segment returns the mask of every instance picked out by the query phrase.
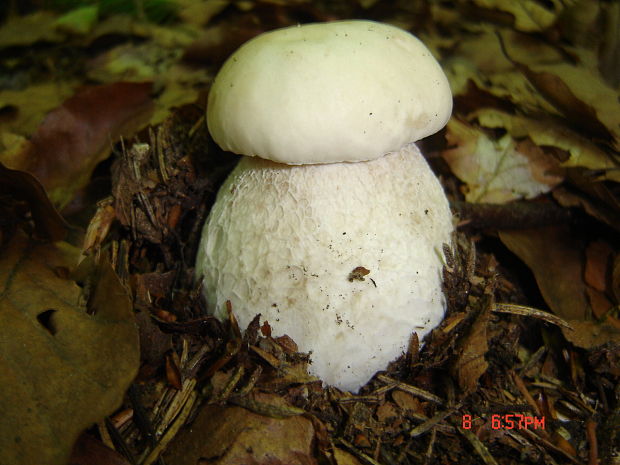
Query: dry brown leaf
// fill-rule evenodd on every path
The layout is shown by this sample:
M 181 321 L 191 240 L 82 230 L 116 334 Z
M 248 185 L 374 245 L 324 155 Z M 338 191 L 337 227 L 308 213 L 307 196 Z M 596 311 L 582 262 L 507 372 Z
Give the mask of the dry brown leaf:
M 5 115 L 0 122 L 2 137 L 0 150 L 5 151 L 18 144 L 10 140 L 16 136 L 30 136 L 35 132 L 47 113 L 62 104 L 62 102 L 73 94 L 77 83 L 71 80 L 64 80 L 60 82 L 47 82 L 35 84 L 21 90 L 7 89 L 0 90 L 0 108 Z
M 271 354 L 257 347 L 253 346 L 250 348 L 264 360 L 276 369 L 277 376 L 267 377 L 261 381 L 261 385 L 273 390 L 294 384 L 303 384 L 318 381 L 318 379 L 308 373 L 308 362 L 304 360 L 292 363 L 289 363 L 281 361 Z
M 453 93 L 457 99 L 456 113 L 461 113 L 459 98 L 467 94 L 470 82 L 475 84 L 477 88 L 495 97 L 529 112 L 540 112 L 560 115 L 558 111 L 541 95 L 534 89 L 524 74 L 517 70 L 514 65 L 503 52 L 499 41 L 497 26 L 482 25 L 476 33 L 459 37 L 454 46 L 454 57 L 446 62 L 444 69 L 449 79 Z M 557 49 L 528 35 L 514 31 L 502 31 L 503 42 L 510 45 L 511 58 L 531 64 L 555 62 L 561 61 L 563 57 Z M 486 105 L 479 103 L 472 108 L 479 108 Z
M 466 393 L 469 393 L 475 390 L 477 386 L 479 378 L 485 373 L 489 365 L 485 358 L 488 349 L 487 330 L 492 307 L 490 303 L 485 306 L 472 325 L 467 336 L 463 339 L 459 345 L 459 356 L 451 370 L 456 374 L 460 388 Z
M 189 24 L 172 24 L 160 25 L 152 22 L 144 21 L 138 21 L 130 15 L 119 13 L 108 17 L 98 22 L 94 27 L 90 35 L 83 42 L 88 45 L 95 41 L 106 41 L 110 36 L 114 37 L 118 36 L 144 39 L 155 42 L 164 48 L 176 49 L 180 49 L 190 44 L 198 33 L 198 29 Z
M 620 376 L 620 343 L 611 343 L 593 350 L 588 357 L 589 361 L 595 372 L 602 374 L 610 374 L 613 376 Z
M 619 91 L 607 85 L 597 70 L 596 58 L 592 52 L 584 49 L 566 51 L 554 44 L 520 32 L 503 30 L 495 25 L 482 24 L 475 32 L 467 34 L 454 44 L 455 58 L 447 61 L 446 68 L 456 99 L 455 114 L 466 114 L 468 119 L 473 118 L 472 110 L 478 110 L 480 123 L 485 127 L 504 128 L 516 139 L 529 136 L 537 145 L 557 147 L 571 154 L 563 166 L 580 166 L 592 169 L 608 169 L 616 167 L 613 161 L 596 143 L 605 144 L 616 149 L 620 146 L 620 114 L 617 110 Z M 494 109 L 485 108 L 489 103 L 471 94 L 471 85 L 483 92 L 519 109 L 511 118 L 519 121 L 509 121 L 507 112 L 500 123 L 492 120 Z M 620 180 L 617 169 L 608 172 L 608 179 Z M 566 56 L 573 56 L 577 64 L 571 63 Z M 515 5 L 525 6 L 525 2 L 508 2 Z M 500 31 L 504 48 L 499 44 Z
M 616 328 L 609 324 L 590 321 L 573 320 L 569 322 L 574 331 L 562 327 L 562 331 L 566 339 L 577 346 L 586 349 L 590 349 L 598 347 L 610 342 L 614 342 L 620 345 L 620 329 Z
M 163 91 L 158 97 L 155 103 L 156 107 L 150 121 L 150 125 L 160 124 L 171 115 L 173 109 L 181 107 L 182 105 L 195 103 L 199 98 L 201 94 L 201 90 L 205 88 L 210 79 L 208 70 L 202 67 L 195 68 L 182 63 L 178 63 L 170 67 L 165 74 L 161 75 L 155 82 L 162 87 Z
M 527 139 L 517 144 L 508 134 L 495 142 L 480 130 L 461 122 L 453 118 L 448 124 L 446 138 L 451 149 L 445 150 L 442 154 L 454 174 L 466 183 L 465 199 L 469 202 L 502 203 L 518 199 L 528 199 L 549 191 L 553 187 L 561 182 L 563 178 L 557 172 L 557 162 Z
M 123 44 L 106 51 L 93 59 L 88 64 L 88 77 L 95 81 L 103 83 L 114 83 L 120 81 L 139 83 L 152 80 L 154 88 L 162 90 L 155 101 L 155 110 L 149 121 L 151 125 L 161 124 L 169 115 L 172 108 L 195 102 L 200 94 L 200 90 L 206 86 L 210 78 L 208 70 L 204 67 L 193 67 L 186 65 L 180 61 L 180 50 L 168 49 L 153 41 L 134 44 Z
M 552 76 L 556 79 L 561 79 L 561 86 L 565 86 L 566 92 L 570 92 L 576 100 L 575 104 L 567 101 L 566 111 L 570 120 L 581 126 L 582 124 L 593 136 L 610 143 L 616 150 L 620 150 L 620 116 L 618 110 L 618 105 L 620 97 L 620 92 L 606 84 L 603 79 L 597 71 L 584 65 L 575 66 L 565 62 L 561 62 L 553 64 L 536 65 L 533 69 L 539 73 L 545 73 Z M 581 113 L 585 105 L 591 109 L 586 113 Z M 553 79 L 550 79 L 553 86 Z
M 55 241 L 64 239 L 68 230 L 68 226 L 62 216 L 58 213 L 49 200 L 44 189 L 36 179 L 31 175 L 21 171 L 11 170 L 5 167 L 0 162 L 0 193 L 10 194 L 14 199 L 27 202 L 35 224 L 36 231 L 39 237 Z
M 607 322 L 620 329 L 620 320 L 607 315 L 612 308 L 614 306 L 604 293 L 589 286 L 586 287 L 586 292 L 590 306 L 592 309 L 593 316 L 598 319 L 607 318 Z
M 581 208 L 588 214 L 600 221 L 612 227 L 617 231 L 620 231 L 620 217 L 618 213 L 620 209 L 611 208 L 602 201 L 599 196 L 595 194 L 594 198 L 582 192 L 566 189 L 561 187 L 553 190 L 553 197 L 564 207 L 572 208 L 577 207 Z M 596 189 L 598 191 L 607 189 Z M 602 185 L 598 182 L 598 186 Z
M 586 249 L 586 260 L 584 278 L 587 284 L 597 290 L 603 292 L 607 289 L 607 275 L 611 264 L 611 260 L 613 256 L 613 250 L 608 243 L 601 240 L 590 243 Z
M 172 353 L 167 355 L 165 359 L 166 378 L 169 384 L 173 387 L 179 391 L 183 389 L 183 381 L 181 371 L 178 365 L 178 355 L 173 351 Z
M 620 118 L 617 114 L 618 92 L 605 85 L 599 76 L 583 67 L 578 67 L 565 63 L 561 63 L 543 67 L 538 66 L 534 69 L 520 63 L 515 64 L 542 96 L 558 109 L 564 116 L 570 122 L 582 132 L 598 140 L 619 148 Z M 617 129 L 615 136 L 610 130 Z
M 582 255 L 578 242 L 572 238 L 570 231 L 566 226 L 555 226 L 544 228 L 506 231 L 500 231 L 499 236 L 503 243 L 515 254 L 528 265 L 535 277 L 542 295 L 548 305 L 555 314 L 567 320 L 584 319 L 589 313 L 589 307 L 586 298 L 585 284 L 582 277 L 583 268 Z
M 620 253 L 615 255 L 613 262 L 611 274 L 611 283 L 612 291 L 617 301 L 620 301 Z
M 70 460 L 68 465 L 132 465 L 118 452 L 109 448 L 101 442 L 88 434 L 82 434 L 74 446 Z
M 122 44 L 108 50 L 89 61 L 87 74 L 90 79 L 102 83 L 112 83 L 121 80 L 127 82 L 137 82 L 152 81 L 161 73 L 165 71 L 166 60 L 170 60 L 175 58 L 171 52 L 163 49 L 153 42 L 143 42 L 135 44 L 130 42 Z
M 302 416 L 294 416 L 287 418 L 275 418 L 262 416 L 240 407 L 230 407 L 214 405 L 206 405 L 200 412 L 190 428 L 181 432 L 164 456 L 165 462 L 177 465 L 195 465 L 201 457 L 214 465 L 236 465 L 240 464 L 263 465 L 285 464 L 290 465 L 312 465 L 317 463 L 313 453 L 314 428 L 310 420 Z M 275 395 L 264 395 L 262 401 L 277 400 Z
M 378 421 L 382 423 L 386 423 L 394 420 L 399 417 L 399 413 L 394 403 L 390 402 L 385 402 L 378 407 L 375 414 Z
M 178 16 L 186 23 L 201 26 L 208 24 L 208 23 L 231 3 L 231 0 L 206 0 L 202 2 L 196 2 L 193 0 L 177 0 L 177 4 L 179 9 Z
M 577 0 L 568 4 L 558 19 L 557 26 L 561 32 L 562 36 L 573 44 L 580 46 L 587 46 L 596 43 L 597 39 L 601 39 L 599 16 L 601 12 L 601 6 L 599 2 L 588 0 Z
M 567 158 L 561 161 L 561 167 L 581 167 L 595 170 L 608 171 L 605 178 L 620 182 L 620 173 L 612 159 L 602 150 L 591 141 L 581 136 L 565 126 L 560 125 L 552 120 L 541 115 L 531 118 L 519 115 L 511 115 L 505 112 L 494 109 L 481 109 L 473 115 L 482 126 L 489 128 L 504 128 L 516 139 L 529 137 L 536 145 L 554 147 L 568 154 Z
M 149 119 L 145 116 L 151 113 L 150 84 L 117 83 L 112 85 L 91 87 L 78 93 L 69 99 L 60 107 L 50 112 L 24 149 L 17 154 L 0 154 L 0 159 L 10 168 L 29 172 L 35 176 L 46 189 L 50 198 L 55 205 L 64 206 L 70 201 L 76 191 L 87 183 L 95 166 L 109 155 L 113 144 L 120 136 L 132 134 Z
M 542 32 L 551 26 L 555 21 L 562 10 L 558 7 L 562 3 L 548 2 L 546 6 L 541 2 L 534 0 L 522 0 L 518 1 L 510 0 L 473 0 L 476 5 L 482 8 L 489 9 L 495 9 L 510 14 L 514 20 L 513 24 L 516 29 L 527 32 Z
M 247 17 L 234 22 L 223 22 L 212 26 L 203 31 L 200 35 L 192 44 L 188 46 L 184 53 L 184 58 L 186 61 L 208 65 L 212 64 L 219 65 L 225 60 L 240 46 L 255 36 L 265 31 L 265 26 L 261 24 L 257 24 Z
M 561 61 L 564 57 L 561 51 L 554 45 L 542 40 L 537 36 L 517 31 L 500 28 L 493 24 L 483 23 L 477 26 L 476 30 L 466 34 L 459 35 L 454 45 L 456 55 L 469 61 L 490 80 L 497 73 L 515 71 L 514 65 L 502 51 L 498 34 L 500 34 L 505 44 L 509 46 L 510 58 L 532 64 L 539 64 L 557 62 Z
M 601 4 L 602 11 L 600 17 L 603 23 L 602 28 L 598 27 L 600 23 L 597 21 L 597 28 L 593 34 L 595 38 L 600 38 L 600 45 L 597 56 L 598 59 L 597 66 L 601 73 L 609 84 L 617 88 L 620 84 L 620 37 L 618 33 L 618 29 L 617 22 L 620 15 L 620 6 L 614 2 L 607 2 Z
M 354 456 L 348 452 L 343 450 L 339 448 L 334 448 L 334 458 L 336 462 L 336 465 L 361 465 L 361 462 Z
M 406 411 L 408 410 L 415 413 L 420 414 L 424 414 L 421 404 L 420 400 L 416 398 L 411 394 L 400 390 L 395 390 L 392 394 L 392 398 L 400 408 Z
M 86 232 L 82 245 L 83 254 L 86 255 L 93 249 L 101 246 L 106 238 L 109 231 L 116 217 L 112 199 L 109 197 L 98 203 L 97 210 L 91 219 Z
M 55 26 L 56 16 L 44 10 L 24 16 L 14 16 L 6 23 L 0 27 L 0 48 L 5 48 L 17 46 L 25 46 L 32 45 L 39 41 L 54 42 L 61 42 L 66 36 L 56 31 Z
M 90 315 L 80 300 L 80 289 L 74 281 L 66 278 L 66 269 L 74 265 L 79 255 L 78 250 L 64 243 L 50 244 L 36 243 L 18 231 L 0 255 L 0 341 L 0 370 L 3 380 L 0 408 L 4 418 L 0 425 L 0 463 L 16 465 L 42 463 L 53 465 L 66 465 L 73 443 L 82 430 L 111 412 L 120 404 L 125 390 L 136 374 L 139 362 L 138 337 L 131 308 L 131 302 L 110 265 L 103 265 L 89 300 Z

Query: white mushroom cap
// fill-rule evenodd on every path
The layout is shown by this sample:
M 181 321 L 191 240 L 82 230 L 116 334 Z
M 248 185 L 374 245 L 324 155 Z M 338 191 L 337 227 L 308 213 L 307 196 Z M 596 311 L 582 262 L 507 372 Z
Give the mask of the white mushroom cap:
M 376 373 L 405 351 L 411 333 L 415 331 L 421 339 L 442 320 L 445 304 L 441 288 L 443 259 L 442 244 L 449 243 L 452 229 L 450 210 L 441 186 L 415 145 L 411 144 L 398 151 L 367 162 L 290 166 L 257 158 L 243 157 L 221 188 L 205 225 L 196 264 L 198 275 L 203 275 L 203 288 L 210 310 L 221 319 L 226 319 L 225 301 L 229 300 L 242 329 L 259 313 L 271 325 L 274 336 L 290 335 L 303 352 L 312 351 L 310 371 L 327 383 L 345 390 L 356 391 Z
M 447 79 L 428 49 L 414 36 L 396 27 L 370 21 L 355 20 L 290 27 L 262 34 L 246 43 L 228 59 L 218 74 L 209 94 L 207 117 L 209 130 L 214 140 L 225 150 L 288 164 L 302 164 L 370 160 L 434 133 L 446 124 L 452 110 L 452 99 Z

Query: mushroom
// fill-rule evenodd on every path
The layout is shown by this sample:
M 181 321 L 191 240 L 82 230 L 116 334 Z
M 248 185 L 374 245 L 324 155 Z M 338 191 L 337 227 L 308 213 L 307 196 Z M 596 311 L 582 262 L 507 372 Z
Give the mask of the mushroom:
M 274 335 L 290 335 L 302 351 L 311 352 L 310 372 L 332 386 L 355 392 L 405 350 L 412 332 L 422 338 L 442 320 L 446 305 L 442 291 L 443 243 L 450 243 L 452 216 L 443 190 L 414 142 L 443 128 L 450 116 L 453 101 L 446 77 L 428 49 L 416 37 L 394 26 L 363 20 L 353 20 L 290 27 L 265 33 L 247 42 L 228 59 L 216 77 L 208 97 L 207 122 L 212 137 L 222 149 L 245 155 L 221 187 L 203 230 L 196 265 L 210 312 L 222 319 L 227 318 L 225 302 L 229 300 L 240 327 L 245 328 L 258 313 L 271 327 Z

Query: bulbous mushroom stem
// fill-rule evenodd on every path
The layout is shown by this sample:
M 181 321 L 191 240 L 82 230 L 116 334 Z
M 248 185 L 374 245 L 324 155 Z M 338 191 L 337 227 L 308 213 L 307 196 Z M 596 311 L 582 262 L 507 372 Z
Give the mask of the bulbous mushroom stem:
M 405 350 L 411 333 L 415 331 L 421 339 L 442 320 L 445 308 L 441 287 L 443 259 L 442 244 L 449 243 L 452 230 L 451 212 L 441 186 L 416 146 L 411 143 L 400 150 L 371 161 L 298 166 L 285 165 L 254 157 L 243 157 L 221 188 L 204 228 L 196 265 L 198 274 L 203 276 L 204 291 L 211 313 L 226 319 L 225 302 L 229 299 L 241 327 L 245 328 L 258 312 L 272 326 L 274 336 L 286 334 L 293 338 L 302 351 L 312 352 L 310 371 L 327 383 L 345 390 L 356 391 L 374 375 Z

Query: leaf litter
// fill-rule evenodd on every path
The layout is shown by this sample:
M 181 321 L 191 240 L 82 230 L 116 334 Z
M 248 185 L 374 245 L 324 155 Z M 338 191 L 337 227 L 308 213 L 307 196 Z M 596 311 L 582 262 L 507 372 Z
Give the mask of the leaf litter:
M 0 403 L 6 418 L 20 420 L 0 423 L 0 462 L 5 463 L 47 463 L 60 465 L 66 463 L 74 441 L 83 429 L 118 407 L 127 388 L 137 371 L 139 359 L 138 340 L 131 310 L 131 302 L 109 264 L 102 263 L 96 275 L 91 275 L 92 286 L 87 301 L 77 283 L 64 274 L 75 264 L 79 251 L 66 243 L 42 244 L 30 239 L 20 230 L 4 243 L 0 266 L 1 347 L 0 354 L 0 369 L 3 375 L 3 394 Z
M 560 2 L 463 1 L 456 6 L 440 2 L 394 8 L 382 1 L 358 2 L 342 1 L 337 13 L 324 6 L 306 8 L 295 2 L 247 2 L 247 12 L 219 6 L 194 23 L 209 31 L 218 27 L 218 18 L 232 26 L 187 49 L 192 61 L 222 62 L 247 24 L 255 24 L 256 32 L 297 22 L 302 14 L 317 20 L 352 17 L 361 11 L 370 19 L 389 19 L 405 27 L 428 25 L 416 31 L 446 65 L 455 93 L 454 119 L 434 144 L 435 161 L 454 205 L 462 205 L 456 252 L 448 256 L 444 281 L 449 310 L 444 321 L 422 345 L 413 336 L 409 351 L 355 395 L 324 386 L 307 374 L 308 354 L 299 354 L 292 339 L 272 337 L 269 325 L 257 319 L 242 335 L 230 310 L 230 321 L 222 323 L 207 315 L 191 270 L 200 231 L 219 184 L 236 160 L 220 152 L 207 135 L 201 106 L 190 106 L 150 119 L 158 125 L 117 146 L 110 195 L 99 203 L 80 256 L 85 270 L 91 261 L 109 261 L 125 288 L 131 290 L 140 333 L 141 368 L 118 411 L 103 422 L 99 412 L 78 428 L 97 421 L 79 445 L 93 439 L 118 452 L 127 463 L 330 463 L 334 464 L 451 463 L 579 463 L 612 460 L 618 449 L 618 379 L 619 347 L 617 326 L 619 244 L 607 228 L 617 228 L 618 134 L 614 113 L 607 108 L 618 97 L 607 78 L 591 68 L 593 49 L 563 30 L 575 12 Z M 151 81 L 157 60 L 140 60 L 139 53 L 173 61 L 180 55 L 122 46 L 108 48 L 91 63 L 90 78 L 112 85 L 123 75 Z M 58 234 L 52 206 L 36 214 L 34 206 L 2 202 L 3 211 L 14 212 L 18 226 L 35 225 L 52 235 Z M 114 32 L 150 38 L 155 30 L 110 17 L 84 33 L 91 42 Z M 498 416 L 544 419 L 545 428 L 497 427 Z M 186 47 L 192 34 L 161 34 L 157 40 Z M 531 269 L 531 277 L 513 270 L 510 249 Z M 55 329 L 55 313 L 43 313 L 38 324 Z M 15 237 L 15 228 L 2 227 L 4 244 Z M 199 93 L 190 91 L 182 103 L 200 100 Z M 88 183 L 95 162 L 79 174 Z M 88 463 L 91 446 L 81 449 L 82 463 Z M 61 205 L 74 194 L 51 195 Z M 205 75 L 198 73 L 190 81 L 205 84 Z M 157 83 L 173 88 L 177 78 Z M 18 149 L 26 139 L 12 138 Z M 595 19 L 609 6 L 600 4 Z
M 173 123 L 165 124 L 149 140 L 155 145 L 141 143 L 130 148 L 117 161 L 115 188 L 118 221 L 104 240 L 90 251 L 101 249 L 113 237 L 111 249 L 121 251 L 122 240 L 131 243 L 115 259 L 116 264 L 138 278 L 136 291 L 148 311 L 161 330 L 173 334 L 172 346 L 177 356 L 182 389 L 168 377 L 147 378 L 137 384 L 145 392 L 153 382 L 162 390 L 147 406 L 159 445 L 146 447 L 140 440 L 146 431 L 130 420 L 118 430 L 133 450 L 132 457 L 139 463 L 151 463 L 160 451 L 166 463 L 321 463 L 422 463 L 430 459 L 446 463 L 516 463 L 509 457 L 521 457 L 518 463 L 535 463 L 544 459 L 556 463 L 579 463 L 581 453 L 586 455 L 594 439 L 587 439 L 582 418 L 593 418 L 602 428 L 606 416 L 592 400 L 601 394 L 594 385 L 599 384 L 613 404 L 610 388 L 616 382 L 610 362 L 618 351 L 615 336 L 588 346 L 575 338 L 582 320 L 565 321 L 552 314 L 526 306 L 528 299 L 519 282 L 512 282 L 503 275 L 505 269 L 487 250 L 481 238 L 457 233 L 458 252 L 449 256 L 445 282 L 449 312 L 442 325 L 433 332 L 419 353 L 407 354 L 373 379 L 357 396 L 326 387 L 306 373 L 307 355 L 297 353 L 291 340 L 273 338 L 269 325 L 256 319 L 244 334 L 238 331 L 231 307 L 230 321 L 223 324 L 206 317 L 194 282 L 179 266 L 178 250 L 188 250 L 191 235 L 176 233 L 184 220 L 189 226 L 206 213 L 201 202 L 210 199 L 231 163 L 217 172 L 212 169 L 226 160 L 211 143 L 207 152 L 192 153 L 191 129 L 202 116 L 198 109 L 188 109 Z M 545 430 L 521 429 L 501 430 L 494 425 L 498 414 L 545 419 Z M 186 218 L 171 226 L 164 213 L 179 201 L 181 191 L 184 195 Z M 160 321 L 156 308 L 164 308 L 178 318 L 173 322 Z M 177 275 L 174 298 L 162 291 L 170 283 L 169 272 Z M 163 157 L 168 178 L 162 177 L 160 149 L 169 146 Z M 595 380 L 586 381 L 583 372 L 598 369 Z M 599 357 L 590 360 L 582 349 L 599 351 Z M 190 421 L 189 428 L 181 428 L 171 417 Z M 561 379 L 563 371 L 575 372 L 575 378 Z M 196 178 L 207 183 L 199 189 L 193 189 Z M 143 257 L 154 257 L 150 266 Z M 600 448 L 601 455 L 613 450 Z M 194 161 L 187 164 L 185 153 Z M 165 196 L 174 200 L 166 205 Z M 535 248 L 532 253 L 544 258 Z

